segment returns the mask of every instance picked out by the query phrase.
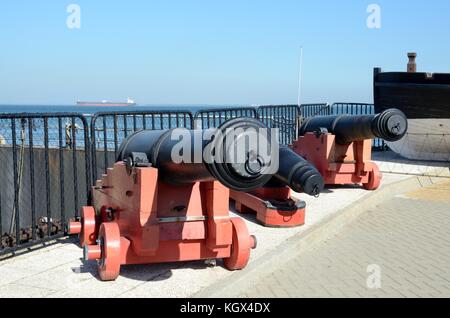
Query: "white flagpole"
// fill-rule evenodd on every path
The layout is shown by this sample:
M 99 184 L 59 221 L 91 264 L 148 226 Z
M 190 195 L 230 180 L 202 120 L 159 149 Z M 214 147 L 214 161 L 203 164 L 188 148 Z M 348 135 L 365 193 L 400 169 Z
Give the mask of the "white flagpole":
M 303 48 L 301 45 L 300 50 L 300 59 L 298 84 L 298 96 L 297 103 L 300 108 L 301 102 L 301 88 L 302 76 L 302 72 L 303 54 Z

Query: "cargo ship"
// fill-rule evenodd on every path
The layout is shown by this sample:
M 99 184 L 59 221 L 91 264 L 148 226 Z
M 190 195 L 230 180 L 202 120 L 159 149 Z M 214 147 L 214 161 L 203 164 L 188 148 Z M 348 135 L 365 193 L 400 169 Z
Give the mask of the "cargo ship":
M 442 73 L 425 73 L 417 72 L 416 53 L 408 53 L 409 61 L 406 72 L 382 72 L 380 68 L 374 69 L 374 103 L 376 112 L 380 112 L 393 107 L 400 109 L 407 115 L 409 127 L 408 133 L 402 140 L 392 143 L 388 143 L 389 148 L 407 159 L 439 161 L 450 161 L 450 74 Z
M 97 107 L 99 106 L 116 107 L 135 106 L 137 106 L 136 105 L 135 101 L 129 98 L 128 97 L 127 102 L 110 102 L 106 100 L 100 101 L 102 102 L 77 101 L 76 105 L 77 104 L 79 106 L 86 106 Z

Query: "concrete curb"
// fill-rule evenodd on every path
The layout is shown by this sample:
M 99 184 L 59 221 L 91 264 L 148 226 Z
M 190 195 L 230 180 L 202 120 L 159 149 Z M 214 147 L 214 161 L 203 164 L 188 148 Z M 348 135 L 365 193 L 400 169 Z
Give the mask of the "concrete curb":
M 384 186 L 375 192 L 371 192 L 364 196 L 357 202 L 341 209 L 337 212 L 321 221 L 305 231 L 290 238 L 273 250 L 267 253 L 258 260 L 249 264 L 245 270 L 237 272 L 230 276 L 208 287 L 193 295 L 194 298 L 228 298 L 238 296 L 237 292 L 248 288 L 273 271 L 273 269 L 281 266 L 300 253 L 302 253 L 310 249 L 317 243 L 339 232 L 345 225 L 349 224 L 368 209 L 380 203 L 397 195 L 414 190 L 434 183 L 440 178 L 422 177 L 416 176 Z

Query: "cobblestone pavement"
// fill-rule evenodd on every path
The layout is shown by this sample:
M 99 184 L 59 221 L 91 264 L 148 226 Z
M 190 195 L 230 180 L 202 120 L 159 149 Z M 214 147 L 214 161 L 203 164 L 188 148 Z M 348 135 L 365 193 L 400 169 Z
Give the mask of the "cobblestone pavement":
M 240 297 L 450 297 L 450 181 L 401 195 L 371 208 L 359 216 L 356 220 L 345 226 L 340 233 L 317 242 L 308 250 L 296 255 L 282 266 L 276 266 L 273 271 L 255 284 L 249 283 L 252 287 L 242 292 Z

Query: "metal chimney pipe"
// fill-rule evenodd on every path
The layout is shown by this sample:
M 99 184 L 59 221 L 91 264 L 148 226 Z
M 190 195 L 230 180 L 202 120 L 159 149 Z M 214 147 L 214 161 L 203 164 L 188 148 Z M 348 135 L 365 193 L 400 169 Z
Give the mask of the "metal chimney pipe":
M 416 61 L 417 53 L 411 52 L 413 53 L 408 53 L 409 62 L 408 63 L 407 68 L 407 72 L 410 73 L 415 73 L 417 70 L 417 66 Z

